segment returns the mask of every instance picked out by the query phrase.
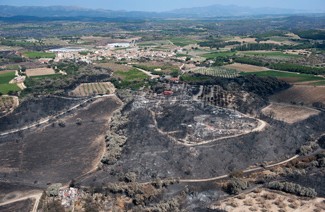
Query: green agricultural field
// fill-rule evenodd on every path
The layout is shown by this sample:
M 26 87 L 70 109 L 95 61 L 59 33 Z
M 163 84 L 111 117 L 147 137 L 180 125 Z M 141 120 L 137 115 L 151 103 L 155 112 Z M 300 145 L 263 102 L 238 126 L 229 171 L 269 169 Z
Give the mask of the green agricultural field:
M 20 88 L 15 84 L 9 84 L 9 83 L 15 76 L 15 71 L 11 71 L 13 72 L 0 73 L 0 92 L 3 94 L 8 94 L 9 91 L 20 91 Z
M 196 44 L 198 42 L 192 39 L 186 38 L 173 37 L 175 38 L 171 38 L 169 39 L 174 45 L 182 47 L 192 44 Z
M 284 53 L 280 51 L 261 52 L 251 51 L 240 52 L 240 54 L 250 56 L 264 57 L 277 58 L 285 58 L 283 59 L 297 58 L 301 57 L 301 55 L 287 54 Z
M 210 76 L 202 75 L 201 75 L 185 74 L 181 76 L 180 79 L 185 82 L 189 83 L 193 83 L 204 82 L 211 79 L 211 77 Z
M 324 80 L 325 83 L 325 79 L 324 78 L 308 74 L 291 73 L 287 72 L 275 71 L 270 70 L 272 71 L 255 72 L 245 73 L 241 73 L 241 75 L 251 75 L 253 74 L 260 77 L 274 77 L 284 79 L 291 79 L 291 81 L 298 82 L 313 81 L 320 80 Z
M 152 46 L 156 46 L 159 44 L 155 43 L 141 43 L 137 45 L 141 47 Z
M 114 72 L 114 75 L 117 77 L 119 77 L 124 81 L 130 82 L 135 81 L 140 81 L 144 80 L 148 78 L 148 76 L 142 72 L 136 69 L 131 69 L 133 70 L 125 71 L 118 71 Z
M 55 53 L 39 52 L 25 52 L 24 55 L 29 58 L 32 59 L 46 58 L 50 58 L 54 59 L 56 55 L 55 54 Z
M 2 73 L 0 71 L 0 84 L 8 84 L 14 77 L 15 79 L 15 71 L 10 72 Z
M 9 70 L 19 70 L 20 69 L 19 65 L 6 65 L 6 69 Z
M 213 52 L 205 54 L 204 54 L 201 56 L 207 59 L 215 59 L 217 57 L 224 57 L 233 56 L 237 53 L 233 52 Z
M 21 89 L 15 84 L 0 84 L 0 92 L 3 94 L 7 94 L 11 91 L 20 91 Z
M 317 82 L 316 82 L 311 85 L 318 86 L 325 86 L 325 80 Z

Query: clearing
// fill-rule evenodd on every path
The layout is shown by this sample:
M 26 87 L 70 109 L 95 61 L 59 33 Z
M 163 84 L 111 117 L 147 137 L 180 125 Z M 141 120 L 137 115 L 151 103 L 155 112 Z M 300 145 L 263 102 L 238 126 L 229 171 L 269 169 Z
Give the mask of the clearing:
M 26 75 L 29 77 L 37 76 L 52 75 L 56 74 L 54 70 L 51 68 L 38 68 L 34 69 L 27 69 L 26 71 Z
M 256 72 L 269 70 L 271 70 L 265 67 L 256 66 L 247 64 L 236 63 L 232 63 L 234 64 L 231 64 L 223 66 L 223 67 L 227 68 L 234 69 L 240 72 Z
M 319 111 L 311 108 L 294 105 L 275 103 L 271 103 L 270 105 L 266 107 L 262 110 L 263 114 L 264 114 L 273 118 L 277 120 L 283 121 L 290 124 L 304 120 L 310 117 L 310 116 L 317 115 L 321 112 Z
M 324 104 L 325 104 L 325 87 L 323 86 L 317 86 L 319 87 L 304 85 L 294 85 L 294 86 L 277 94 L 273 95 L 270 99 L 273 101 L 278 102 L 288 103 L 297 104 L 302 104 L 310 106 L 314 103 L 316 102 L 320 102 Z

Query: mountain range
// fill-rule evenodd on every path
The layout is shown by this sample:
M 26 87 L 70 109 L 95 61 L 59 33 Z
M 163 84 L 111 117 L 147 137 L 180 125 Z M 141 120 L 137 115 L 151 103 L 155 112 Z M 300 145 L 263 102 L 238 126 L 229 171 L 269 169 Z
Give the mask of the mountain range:
M 303 13 L 312 13 L 307 11 L 300 11 L 288 9 L 270 8 L 257 8 L 243 7 L 232 5 L 227 6 L 221 5 L 214 5 L 206 7 L 186 8 L 163 12 L 153 12 L 131 11 L 118 11 L 98 9 L 91 9 L 76 7 L 58 6 L 38 7 L 24 6 L 20 7 L 14 6 L 0 5 L 0 17 L 26 16 L 41 17 L 88 17 L 92 18 L 96 17 L 111 18 L 122 18 L 120 17 L 129 18 L 202 18 L 225 17 L 255 16 L 262 15 L 289 15 Z

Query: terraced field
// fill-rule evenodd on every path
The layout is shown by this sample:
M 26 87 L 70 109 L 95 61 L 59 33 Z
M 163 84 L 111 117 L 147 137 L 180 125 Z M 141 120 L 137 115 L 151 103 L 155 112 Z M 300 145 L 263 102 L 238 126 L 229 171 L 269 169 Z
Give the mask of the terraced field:
M 109 82 L 101 82 L 97 83 L 84 83 L 78 86 L 72 93 L 73 96 L 88 96 L 100 94 L 110 94 L 115 92 L 115 88 L 113 84 Z

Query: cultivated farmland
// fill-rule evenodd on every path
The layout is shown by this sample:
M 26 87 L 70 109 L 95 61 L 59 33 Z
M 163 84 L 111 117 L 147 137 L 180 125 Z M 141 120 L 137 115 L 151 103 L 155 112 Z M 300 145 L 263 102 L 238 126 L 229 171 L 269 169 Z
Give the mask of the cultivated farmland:
M 38 68 L 34 69 L 30 69 L 26 70 L 26 75 L 29 77 L 37 76 L 52 75 L 56 74 L 54 70 L 51 68 Z
M 212 76 L 226 78 L 234 78 L 239 76 L 239 75 L 238 71 L 234 70 L 235 69 L 231 69 L 220 67 L 214 67 L 212 68 L 199 68 L 191 70 L 191 72 L 195 73 L 199 73 L 199 74 Z
M 264 67 L 257 66 L 246 64 L 237 63 L 233 63 L 233 64 L 226 65 L 223 67 L 227 68 L 234 69 L 240 72 L 253 72 L 264 71 L 269 70 L 268 68 Z
M 293 54 L 284 53 L 280 51 L 247 51 L 243 52 L 238 53 L 241 55 L 252 56 L 266 58 L 277 59 L 281 60 L 282 59 L 288 59 L 297 58 L 301 57 L 301 55 Z
M 288 82 L 291 83 L 303 82 L 314 81 L 322 81 L 325 79 L 322 77 L 316 76 L 309 74 L 303 74 L 290 72 L 280 71 L 270 70 L 266 70 L 268 71 L 257 72 L 241 73 L 241 75 L 246 75 L 253 74 L 259 77 L 275 77 Z
M 9 84 L 9 83 L 15 76 L 15 71 L 10 71 L 12 72 L 0 72 L 0 93 L 5 94 L 7 94 L 11 92 L 11 91 L 13 92 L 20 91 L 20 88 L 15 84 Z
M 39 52 L 25 52 L 24 55 L 29 58 L 32 59 L 46 58 L 50 58 L 54 59 L 56 55 L 55 54 L 55 53 Z
M 115 88 L 113 84 L 109 82 L 101 82 L 97 83 L 83 83 L 73 90 L 72 95 L 75 96 L 90 96 L 96 94 L 111 94 L 115 92 Z

